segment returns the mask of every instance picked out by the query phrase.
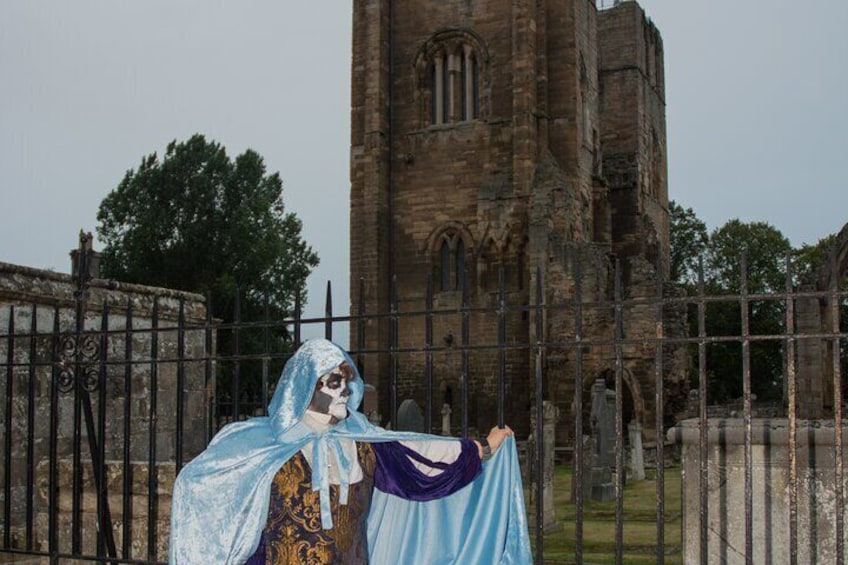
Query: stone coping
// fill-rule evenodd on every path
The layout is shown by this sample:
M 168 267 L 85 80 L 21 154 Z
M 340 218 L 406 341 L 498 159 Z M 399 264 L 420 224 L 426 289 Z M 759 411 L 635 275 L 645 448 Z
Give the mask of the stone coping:
M 183 298 L 188 301 L 205 303 L 205 296 L 198 294 L 184 291 L 138 284 L 121 282 L 109 279 L 93 278 L 89 283 L 90 287 L 108 290 L 114 290 L 133 294 L 152 295 L 173 298 Z M 0 262 L 0 277 L 4 274 L 15 275 L 22 275 L 34 278 L 46 279 L 67 284 L 75 285 L 76 281 L 73 276 L 69 274 L 8 263 Z
M 751 423 L 751 445 L 789 445 L 789 421 L 785 418 L 754 418 Z M 709 418 L 708 422 L 707 443 L 713 445 L 742 445 L 745 440 L 745 423 L 743 418 Z M 835 445 L 835 426 L 833 420 L 806 420 L 796 419 L 796 446 L 811 445 Z M 698 444 L 700 440 L 699 419 L 688 419 L 680 422 L 666 433 L 670 442 L 686 445 Z M 848 420 L 843 420 L 842 431 L 844 442 L 848 445 Z

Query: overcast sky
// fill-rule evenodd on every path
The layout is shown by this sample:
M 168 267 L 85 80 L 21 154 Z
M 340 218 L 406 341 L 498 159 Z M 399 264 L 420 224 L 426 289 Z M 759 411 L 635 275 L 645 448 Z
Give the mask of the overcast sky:
M 321 313 L 326 280 L 332 281 L 337 312 L 347 309 L 351 2 L 347 0 L 1 0 L 0 17 L 0 261 L 66 272 L 79 229 L 95 232 L 98 203 L 143 156 L 198 132 L 225 145 L 232 157 L 249 147 L 263 155 L 269 170 L 282 174 L 286 206 L 304 221 L 303 237 L 317 250 L 322 262 L 309 280 L 310 312 Z M 641 0 L 641 4 L 661 30 L 665 46 L 670 198 L 694 210 L 712 229 L 732 218 L 766 221 L 777 227 L 797 246 L 839 231 L 848 220 L 848 173 L 845 138 L 848 129 L 848 0 L 823 0 L 807 3 L 784 0 Z

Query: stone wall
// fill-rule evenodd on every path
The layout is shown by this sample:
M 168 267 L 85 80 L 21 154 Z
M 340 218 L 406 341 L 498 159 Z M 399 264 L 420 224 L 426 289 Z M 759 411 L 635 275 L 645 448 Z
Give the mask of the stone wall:
M 128 457 L 133 478 L 127 497 L 133 501 L 132 558 L 146 558 L 146 524 L 149 505 L 148 487 L 153 494 L 160 531 L 156 557 L 165 558 L 171 487 L 177 458 L 177 413 L 182 411 L 182 462 L 188 461 L 206 447 L 211 393 L 207 388 L 206 310 L 202 296 L 96 279 L 88 285 L 81 336 L 76 335 L 77 287 L 72 276 L 0 263 L 0 380 L 0 422 L 6 422 L 6 406 L 11 406 L 11 429 L 0 428 L 0 445 L 11 439 L 11 460 L 3 459 L 11 474 L 11 526 L 17 546 L 25 546 L 25 521 L 29 499 L 36 520 L 35 549 L 47 550 L 47 534 L 50 450 L 55 441 L 59 503 L 59 546 L 62 551 L 70 550 L 70 506 L 74 453 L 78 450 L 83 488 L 82 507 L 83 551 L 95 551 L 96 496 L 92 481 L 93 467 L 89 440 L 92 435 L 105 457 L 109 502 L 116 539 L 120 539 L 124 518 L 123 459 Z M 177 328 L 181 302 L 184 316 L 184 355 L 180 361 L 180 333 Z M 93 434 L 89 434 L 85 413 L 85 396 L 90 400 Z M 146 482 L 151 457 L 155 463 L 157 480 Z M 182 379 L 182 408 L 177 406 L 178 377 Z M 88 392 L 74 393 L 74 382 L 84 382 Z M 29 466 L 34 470 L 35 492 L 29 486 Z M 53 382 L 68 385 L 56 388 L 55 406 L 51 399 Z M 13 350 L 10 383 L 9 379 L 9 352 Z M 153 331 L 155 307 L 157 331 Z

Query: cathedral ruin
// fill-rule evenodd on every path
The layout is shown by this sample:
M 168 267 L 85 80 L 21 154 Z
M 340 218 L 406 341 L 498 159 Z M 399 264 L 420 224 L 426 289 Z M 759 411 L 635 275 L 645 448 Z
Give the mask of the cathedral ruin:
M 457 309 L 464 298 L 473 310 L 473 343 L 497 343 L 498 323 L 481 310 L 497 307 L 501 272 L 508 302 L 528 307 L 505 318 L 508 342 L 533 343 L 539 330 L 532 310 L 538 281 L 546 304 L 572 304 L 575 289 L 574 262 L 581 263 L 583 300 L 612 300 L 614 266 L 619 263 L 626 297 L 655 296 L 669 253 L 667 157 L 663 42 L 658 30 L 635 1 L 624 1 L 603 10 L 592 0 L 459 0 L 450 2 L 354 0 L 351 135 L 351 312 L 390 313 L 394 278 L 399 310 L 424 309 L 429 275 L 434 309 Z M 468 425 L 482 429 L 492 425 L 497 375 L 495 354 L 482 348 L 463 358 L 451 349 L 458 339 L 458 322 L 447 317 L 434 320 L 434 342 L 442 348 L 433 358 L 435 412 L 457 401 L 463 362 L 467 363 Z M 654 430 L 654 351 L 633 346 L 622 352 L 625 417 Z M 573 434 L 574 352 L 553 347 L 545 353 L 545 396 L 560 408 L 563 437 Z M 520 433 L 528 432 L 528 412 L 533 393 L 533 364 L 526 351 L 507 351 L 506 420 Z M 410 355 L 396 364 L 398 395 L 423 401 L 422 355 Z M 611 375 L 615 357 L 611 346 L 588 349 L 581 361 L 585 396 L 596 379 Z M 548 342 L 568 343 L 575 331 L 571 310 L 548 310 L 540 324 Z M 351 344 L 379 350 L 389 340 L 390 324 L 387 318 L 352 327 Z M 647 311 L 634 308 L 622 313 L 628 339 L 657 335 L 657 325 Z M 381 414 L 389 414 L 386 355 L 364 369 L 366 380 L 378 387 Z M 588 336 L 611 336 L 614 313 L 607 308 L 585 314 L 584 331 Z M 401 318 L 396 329 L 399 348 L 423 343 L 424 324 Z M 664 379 L 669 390 L 685 389 L 683 370 L 672 361 L 664 364 Z

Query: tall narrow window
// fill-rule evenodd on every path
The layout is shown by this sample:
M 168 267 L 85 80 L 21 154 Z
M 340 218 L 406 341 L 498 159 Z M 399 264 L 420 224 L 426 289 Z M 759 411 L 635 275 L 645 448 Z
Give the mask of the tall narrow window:
M 463 122 L 478 119 L 481 114 L 480 96 L 483 91 L 482 87 L 485 82 L 481 62 L 486 60 L 485 54 L 473 39 L 450 37 L 446 39 L 435 39 L 430 41 L 417 59 L 415 65 L 421 99 L 426 105 L 421 109 L 430 111 L 424 122 L 433 125 L 440 125 L 456 122 Z
M 465 265 L 465 248 L 462 239 L 458 239 L 456 247 L 456 289 L 462 289 L 465 281 L 465 274 L 466 270 Z
M 469 79 L 468 56 L 466 55 L 461 58 L 460 65 L 461 73 L 460 71 L 461 93 L 461 120 L 465 121 L 469 119 L 468 106 L 468 89 L 467 87 Z
M 473 106 L 472 115 L 471 117 L 476 120 L 480 115 L 479 71 L 479 66 L 477 60 L 472 55 L 471 62 L 471 68 L 472 70 L 471 74 L 472 94 L 471 98 Z
M 477 69 L 476 60 L 473 53 L 473 49 L 468 45 L 464 45 L 462 63 L 463 63 L 462 88 L 463 99 L 462 103 L 463 109 L 463 120 L 475 119 L 478 115 L 477 86 Z
M 449 122 L 450 101 L 449 72 L 447 56 L 442 56 L 442 81 L 441 98 L 442 102 L 441 123 L 445 123 Z
M 438 124 L 437 116 L 439 115 L 439 106 L 438 102 L 439 98 L 439 76 L 440 72 L 437 65 L 433 64 L 431 68 L 431 75 L 430 77 L 431 81 L 430 102 L 430 120 L 431 124 Z
M 516 271 L 518 276 L 517 281 L 517 286 L 519 290 L 524 290 L 524 271 L 525 267 L 523 251 L 522 249 L 517 255 L 517 266 Z
M 444 241 L 441 246 L 440 253 L 440 290 L 445 291 L 451 289 L 451 254 L 449 245 L 447 241 Z

